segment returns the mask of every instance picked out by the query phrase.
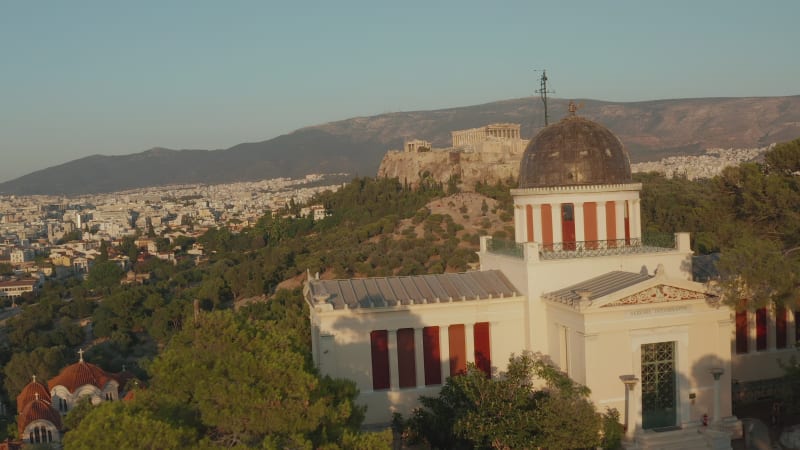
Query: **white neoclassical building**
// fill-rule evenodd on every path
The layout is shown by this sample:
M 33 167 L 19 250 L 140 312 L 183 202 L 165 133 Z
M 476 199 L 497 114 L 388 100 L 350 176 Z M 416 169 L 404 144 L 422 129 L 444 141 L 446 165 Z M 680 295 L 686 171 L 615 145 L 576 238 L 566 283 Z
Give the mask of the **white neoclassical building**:
M 741 424 L 732 414 L 731 382 L 735 315 L 700 283 L 692 281 L 692 253 L 687 233 L 678 233 L 659 243 L 643 240 L 639 202 L 640 184 L 632 182 L 628 155 L 619 141 L 607 128 L 574 114 L 542 130 L 529 144 L 522 158 L 518 188 L 512 190 L 515 210 L 515 242 L 500 242 L 484 236 L 480 249 L 480 271 L 455 274 L 339 280 L 309 280 L 304 290 L 310 306 L 314 360 L 322 373 L 354 380 L 361 392 L 359 400 L 368 406 L 367 423 L 388 423 L 393 412 L 410 413 L 420 395 L 435 395 L 445 379 L 461 370 L 472 361 L 489 374 L 503 372 L 510 355 L 528 351 L 543 353 L 573 379 L 588 386 L 598 408 L 615 407 L 624 416 L 628 448 L 730 448 L 730 440 L 741 433 Z

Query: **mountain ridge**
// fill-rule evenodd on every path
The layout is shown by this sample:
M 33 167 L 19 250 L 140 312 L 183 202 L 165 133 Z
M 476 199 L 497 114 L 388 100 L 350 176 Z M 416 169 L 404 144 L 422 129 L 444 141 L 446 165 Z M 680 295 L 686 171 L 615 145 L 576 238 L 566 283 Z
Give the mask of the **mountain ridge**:
M 400 148 L 404 139 L 417 138 L 428 140 L 436 147 L 449 147 L 451 131 L 478 127 L 491 123 L 505 122 L 520 123 L 523 137 L 529 138 L 544 125 L 542 103 L 537 98 L 527 97 L 445 109 L 397 112 L 355 117 L 306 127 L 263 141 L 240 143 L 226 149 L 170 149 L 158 146 L 141 152 L 122 155 L 92 155 L 36 171 L 0 184 L 0 193 L 22 195 L 45 194 L 77 195 L 172 184 L 203 183 L 213 184 L 256 180 L 283 176 L 296 177 L 311 173 L 340 172 L 374 176 L 385 152 L 392 148 Z M 617 135 L 631 154 L 632 161 L 646 161 L 679 154 L 697 154 L 708 148 L 738 148 L 759 147 L 800 137 L 800 95 L 779 97 L 727 97 L 670 99 L 623 102 L 586 99 L 574 100 L 582 106 L 578 113 L 607 127 Z M 555 98 L 548 104 L 553 123 L 567 114 L 568 100 Z

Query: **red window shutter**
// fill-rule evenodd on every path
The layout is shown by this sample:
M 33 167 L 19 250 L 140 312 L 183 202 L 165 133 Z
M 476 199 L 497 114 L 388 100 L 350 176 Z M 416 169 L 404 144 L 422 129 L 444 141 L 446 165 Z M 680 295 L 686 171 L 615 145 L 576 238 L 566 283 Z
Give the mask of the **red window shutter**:
M 597 247 L 598 234 L 597 211 L 597 204 L 594 202 L 587 202 L 583 204 L 584 214 L 584 241 L 587 249 L 596 249 Z
M 414 329 L 410 328 L 406 328 L 397 330 L 397 341 L 398 349 L 397 356 L 398 362 L 399 384 L 399 388 L 407 388 L 416 387 L 416 373 L 415 354 Z
M 488 322 L 483 322 L 474 324 L 474 338 L 475 360 L 477 367 L 485 373 L 489 377 L 491 377 L 491 363 L 490 340 L 490 331 Z
M 425 381 L 425 385 L 438 385 L 442 383 L 441 368 L 441 356 L 440 352 L 439 327 L 427 327 L 423 329 L 423 346 Z
M 466 370 L 466 354 L 465 331 L 463 323 L 458 325 L 452 325 L 448 328 L 449 340 L 450 376 L 452 376 L 464 373 Z
M 542 244 L 545 250 L 553 250 L 553 238 L 552 215 L 552 207 L 548 204 L 543 204 L 540 209 L 541 213 L 542 223 Z
M 743 354 L 748 352 L 748 331 L 747 310 L 742 311 L 737 311 L 735 316 L 736 338 L 735 340 L 736 344 L 736 354 Z
M 390 389 L 389 353 L 388 355 L 388 334 L 387 330 L 377 330 L 370 333 L 371 342 L 372 364 L 372 368 L 373 390 Z
M 783 349 L 787 347 L 787 314 L 788 312 L 785 307 L 779 305 L 776 309 L 776 348 Z
M 756 310 L 756 329 L 757 333 L 756 342 L 756 347 L 757 351 L 761 351 L 766 350 L 767 346 L 767 313 L 766 308 L 760 308 Z

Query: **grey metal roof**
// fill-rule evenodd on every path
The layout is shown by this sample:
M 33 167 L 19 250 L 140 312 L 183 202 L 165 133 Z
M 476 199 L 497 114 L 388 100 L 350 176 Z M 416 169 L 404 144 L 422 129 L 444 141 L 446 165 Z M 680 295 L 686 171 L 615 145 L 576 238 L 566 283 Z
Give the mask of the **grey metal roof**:
M 307 299 L 312 304 L 322 302 L 330 303 L 335 309 L 356 308 L 380 308 L 430 303 L 443 303 L 459 301 L 473 301 L 517 296 L 519 292 L 499 270 L 413 276 L 326 280 L 313 279 L 308 282 Z
M 588 300 L 592 300 L 603 297 L 610 294 L 648 280 L 653 277 L 645 273 L 636 273 L 620 271 L 613 271 L 594 278 L 575 284 L 559 290 L 543 294 L 543 298 L 553 301 L 564 303 L 573 306 L 577 305 L 581 299 L 581 294 L 584 294 Z

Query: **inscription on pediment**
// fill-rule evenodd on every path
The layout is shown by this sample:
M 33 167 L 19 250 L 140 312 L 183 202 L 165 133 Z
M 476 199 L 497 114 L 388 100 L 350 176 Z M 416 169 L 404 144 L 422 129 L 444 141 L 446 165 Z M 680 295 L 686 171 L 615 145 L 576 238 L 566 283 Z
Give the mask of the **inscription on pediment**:
M 710 295 L 705 293 L 666 285 L 659 285 L 626 297 L 602 306 L 603 307 L 609 307 L 630 305 L 643 304 L 648 304 L 694 300 L 706 300 Z

